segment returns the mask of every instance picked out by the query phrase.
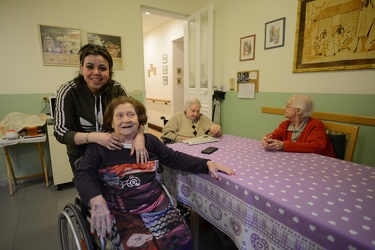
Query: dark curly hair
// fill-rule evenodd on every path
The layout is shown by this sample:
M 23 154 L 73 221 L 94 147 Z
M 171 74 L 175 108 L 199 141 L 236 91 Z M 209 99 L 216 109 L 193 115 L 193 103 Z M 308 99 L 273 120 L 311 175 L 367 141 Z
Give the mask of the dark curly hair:
M 80 57 L 80 65 L 83 66 L 84 60 L 88 55 L 95 55 L 95 56 L 99 55 L 101 56 L 108 62 L 109 66 L 109 79 L 112 80 L 113 72 L 113 60 L 110 54 L 107 49 L 103 46 L 91 44 L 87 44 L 83 46 L 82 46 L 78 53 Z M 78 75 L 75 79 L 75 81 L 80 83 L 84 82 L 84 78 L 80 71 Z
M 145 107 L 141 102 L 131 97 L 125 96 L 120 96 L 113 99 L 108 103 L 104 114 L 103 121 L 103 128 L 107 131 L 112 132 L 115 130 L 112 128 L 112 124 L 114 113 L 114 111 L 119 105 L 129 103 L 133 106 L 135 110 L 138 117 L 139 126 L 140 125 L 144 126 L 147 122 L 146 108 Z

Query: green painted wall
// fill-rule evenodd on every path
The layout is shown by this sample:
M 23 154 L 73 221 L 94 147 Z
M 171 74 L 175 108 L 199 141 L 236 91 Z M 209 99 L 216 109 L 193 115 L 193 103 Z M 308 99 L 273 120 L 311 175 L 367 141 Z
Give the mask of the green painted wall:
M 264 114 L 260 111 L 262 107 L 269 107 L 282 108 L 293 93 L 255 93 L 255 99 L 238 99 L 235 91 L 226 92 L 226 98 L 221 104 L 221 122 L 224 133 L 247 137 L 259 140 L 267 133 L 271 132 L 277 127 L 279 123 L 285 119 L 282 115 Z M 314 100 L 316 112 L 322 112 L 346 114 L 375 117 L 375 95 L 335 94 L 311 94 L 307 94 Z M 359 163 L 371 166 L 375 166 L 375 156 L 374 152 L 375 146 L 375 126 L 369 126 L 359 125 L 360 127 L 353 161 Z
M 262 114 L 261 109 L 263 106 L 280 108 L 284 106 L 288 99 L 293 93 L 255 93 L 255 99 L 238 99 L 235 91 L 226 92 L 225 100 L 221 104 L 221 121 L 224 134 L 231 134 L 260 140 L 264 134 L 268 133 L 274 130 L 281 121 L 285 119 L 282 115 Z M 375 95 L 323 94 L 307 94 L 312 97 L 315 103 L 315 111 L 320 112 L 351 114 L 375 117 Z M 31 114 L 37 114 L 44 109 L 43 113 L 49 113 L 49 107 L 42 102 L 42 97 L 52 95 L 47 93 L 45 94 L 28 94 L 0 95 L 0 120 L 4 119 L 7 114 L 11 112 L 19 112 Z M 13 156 L 14 164 L 16 175 L 23 174 L 29 174 L 41 171 L 36 145 L 30 145 L 19 145 L 10 149 Z M 375 127 L 360 125 L 359 134 L 353 162 L 375 167 L 375 154 L 373 153 L 375 148 Z M 0 182 L 7 179 L 4 150 L 0 150 Z M 49 154 L 48 142 L 46 142 L 44 148 L 47 167 L 51 176 L 51 164 Z M 143 92 L 137 91 L 131 94 L 137 99 L 143 102 L 144 98 Z
M 0 121 L 2 121 L 9 112 L 19 112 L 29 114 L 50 113 L 49 104 L 42 101 L 43 96 L 47 97 L 54 94 L 50 93 L 44 94 L 0 94 Z M 25 175 L 41 172 L 41 165 L 37 149 L 37 145 L 33 143 L 34 144 L 22 144 L 9 147 L 9 151 L 12 161 L 16 176 Z M 5 180 L 7 180 L 7 175 L 5 161 L 5 155 L 4 150 L 0 147 L 0 184 L 5 184 Z M 44 144 L 44 149 L 45 159 L 49 176 L 52 176 L 51 164 L 48 140 Z M 144 98 L 142 92 L 136 91 L 138 92 L 130 93 L 136 99 L 143 102 Z

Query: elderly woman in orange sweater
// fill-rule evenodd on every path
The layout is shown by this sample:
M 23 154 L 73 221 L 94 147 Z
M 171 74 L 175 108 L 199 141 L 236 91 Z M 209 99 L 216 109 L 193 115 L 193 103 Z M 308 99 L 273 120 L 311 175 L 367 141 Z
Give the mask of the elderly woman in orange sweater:
M 261 141 L 262 145 L 265 150 L 274 151 L 296 152 L 311 153 L 319 154 L 331 157 L 335 157 L 333 147 L 325 131 L 325 127 L 321 121 L 310 117 L 313 110 L 313 103 L 310 97 L 303 95 L 292 95 L 284 108 L 284 115 L 288 120 L 283 121 L 273 132 L 263 137 Z

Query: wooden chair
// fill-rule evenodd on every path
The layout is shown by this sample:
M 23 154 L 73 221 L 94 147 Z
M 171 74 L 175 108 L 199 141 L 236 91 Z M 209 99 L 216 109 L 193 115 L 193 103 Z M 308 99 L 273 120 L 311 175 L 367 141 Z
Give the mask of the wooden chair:
M 337 135 L 344 134 L 345 136 L 345 156 L 344 160 L 348 161 L 352 161 L 356 144 L 357 137 L 359 128 L 359 126 L 354 126 L 335 123 L 327 122 L 323 121 L 323 123 L 326 129 L 326 134 Z

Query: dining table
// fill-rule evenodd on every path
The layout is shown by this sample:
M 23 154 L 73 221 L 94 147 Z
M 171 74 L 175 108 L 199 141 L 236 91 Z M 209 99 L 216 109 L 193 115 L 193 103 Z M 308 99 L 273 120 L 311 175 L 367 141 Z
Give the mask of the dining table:
M 343 249 L 352 250 L 375 249 L 375 167 L 368 166 L 312 153 L 300 153 L 264 150 L 259 140 L 225 134 L 216 142 L 194 145 L 182 143 L 167 144 L 170 148 L 194 156 L 208 159 L 234 169 L 236 175 L 230 176 L 218 171 L 219 181 L 208 174 L 187 172 L 164 167 L 163 180 L 169 191 L 180 202 L 191 209 L 228 236 L 236 245 L 238 249 Z M 201 151 L 209 146 L 219 148 L 215 153 L 202 155 Z

